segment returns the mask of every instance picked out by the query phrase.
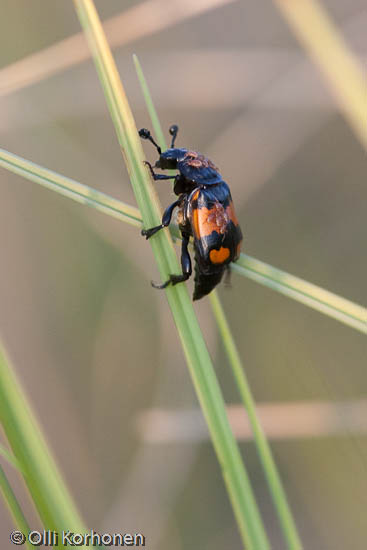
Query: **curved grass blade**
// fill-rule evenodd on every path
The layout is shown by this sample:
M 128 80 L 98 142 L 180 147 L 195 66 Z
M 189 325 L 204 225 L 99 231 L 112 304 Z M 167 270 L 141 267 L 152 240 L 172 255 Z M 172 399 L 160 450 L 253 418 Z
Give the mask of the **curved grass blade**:
M 210 293 L 209 297 L 218 328 L 221 335 L 230 365 L 241 397 L 248 414 L 252 429 L 255 443 L 265 474 L 279 519 L 289 550 L 301 550 L 302 546 L 286 497 L 272 454 L 256 412 L 255 405 L 247 379 L 233 338 L 216 290 Z M 133 58 L 154 131 L 162 151 L 166 150 L 167 146 L 153 101 L 138 58 L 135 54 Z
M 242 253 L 239 260 L 231 266 L 237 273 L 285 295 L 348 325 L 362 332 L 367 334 L 367 312 L 366 308 L 308 282 L 259 260 Z M 142 220 L 138 209 L 101 192 L 4 150 L 0 149 L 0 166 L 29 180 L 59 193 L 80 203 L 84 204 L 137 227 L 141 227 Z M 170 226 L 170 233 L 176 239 L 180 239 L 180 234 L 177 226 Z
M 248 477 L 226 415 L 224 402 L 214 372 L 208 351 L 206 347 L 185 285 L 168 286 L 166 292 L 196 391 L 204 413 L 239 527 L 242 538 L 248 549 L 259 550 L 267 550 L 269 545 Z M 160 224 L 160 208 L 148 172 L 143 165 L 144 156 L 134 121 L 96 10 L 91 0 L 74 0 L 81 23 L 85 31 L 91 48 L 119 141 L 122 147 L 135 194 L 146 228 Z M 169 232 L 162 231 L 151 239 L 151 243 L 161 275 L 164 281 L 170 273 L 178 272 L 179 268 Z
M 67 488 L 49 451 L 47 445 L 31 409 L 9 362 L 0 345 L 0 421 L 15 457 L 20 466 L 20 470 L 24 473 L 24 479 L 43 524 L 46 529 L 57 530 L 69 530 L 84 533 L 86 530 Z

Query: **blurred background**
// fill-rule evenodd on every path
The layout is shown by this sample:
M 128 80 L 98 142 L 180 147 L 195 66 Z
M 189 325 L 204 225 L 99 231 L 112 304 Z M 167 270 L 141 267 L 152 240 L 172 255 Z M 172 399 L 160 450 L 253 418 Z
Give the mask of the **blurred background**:
M 2 256 L 0 275 L 0 335 L 87 525 L 101 532 L 142 532 L 149 548 L 169 550 L 238 548 L 242 547 L 214 451 L 208 438 L 164 293 L 151 289 L 150 280 L 159 278 L 149 244 L 141 238 L 138 230 L 36 185 L 1 169 L 0 233 Z M 266 1 L 199 0 L 193 2 L 100 0 L 95 3 L 102 19 L 106 20 L 118 67 L 139 128 L 151 126 L 131 59 L 134 52 L 139 56 L 164 128 L 175 122 L 181 127 L 176 144 L 200 151 L 212 159 L 230 185 L 245 238 L 244 252 L 361 304 L 365 303 L 366 259 L 365 249 L 366 157 L 362 146 L 339 110 L 333 90 L 293 34 L 274 2 Z M 306 549 L 319 550 L 365 550 L 367 541 L 366 341 L 357 331 L 235 274 L 230 289 L 218 288 L 235 337 Z M 129 203 L 136 205 L 102 91 L 72 3 L 55 0 L 6 0 L 2 3 L 0 65 L 1 147 Z M 246 421 L 218 336 L 206 298 L 195 304 L 237 433 L 274 549 L 285 548 Z M 365 68 L 367 49 L 367 12 L 364 0 L 322 0 L 324 6 L 351 50 Z M 40 526 L 23 487 L 13 470 L 0 458 L 33 528 Z M 4 503 L 0 502 L 1 548 L 13 548 L 7 537 L 13 526 Z M 160 182 L 157 186 L 163 206 L 173 201 L 172 185 Z M 155 149 L 145 145 L 148 160 L 155 161 Z

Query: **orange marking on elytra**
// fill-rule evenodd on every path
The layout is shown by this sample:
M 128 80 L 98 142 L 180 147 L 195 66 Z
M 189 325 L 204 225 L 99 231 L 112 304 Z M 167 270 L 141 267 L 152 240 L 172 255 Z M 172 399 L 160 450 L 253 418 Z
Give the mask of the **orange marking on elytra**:
M 193 222 L 195 235 L 199 238 L 209 236 L 214 231 L 220 234 L 224 234 L 230 219 L 227 212 L 219 202 L 215 202 L 212 207 L 208 209 L 204 207 L 195 209 L 193 213 Z
M 209 254 L 210 260 L 212 263 L 216 264 L 220 264 L 225 262 L 228 258 L 230 254 L 230 252 L 229 248 L 222 247 L 218 250 L 212 249 Z

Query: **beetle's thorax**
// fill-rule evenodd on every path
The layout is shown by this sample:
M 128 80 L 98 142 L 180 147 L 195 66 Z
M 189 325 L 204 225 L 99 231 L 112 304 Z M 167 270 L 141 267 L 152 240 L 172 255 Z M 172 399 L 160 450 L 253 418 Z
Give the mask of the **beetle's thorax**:
M 187 150 L 182 159 L 177 161 L 177 168 L 183 177 L 194 182 L 199 186 L 215 185 L 221 182 L 222 178 L 217 168 L 212 161 L 200 153 L 191 150 Z
M 218 173 L 218 169 L 211 160 L 206 157 L 202 154 L 191 150 L 187 150 L 181 161 L 187 165 L 199 169 L 206 168 L 210 168 Z
M 176 169 L 178 164 L 184 158 L 186 153 L 187 153 L 187 149 L 171 148 L 163 152 L 154 166 L 163 169 Z

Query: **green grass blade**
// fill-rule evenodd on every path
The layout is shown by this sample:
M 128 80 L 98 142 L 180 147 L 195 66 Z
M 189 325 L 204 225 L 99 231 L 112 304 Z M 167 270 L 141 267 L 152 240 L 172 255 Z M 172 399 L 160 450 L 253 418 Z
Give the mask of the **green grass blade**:
M 9 362 L 0 345 L 0 421 L 15 457 L 24 475 L 24 479 L 45 528 L 59 531 L 63 529 L 80 532 L 86 532 L 79 514 L 50 453 L 43 435 Z
M 304 304 L 364 333 L 367 333 L 367 310 L 363 307 L 306 281 L 249 256 L 241 254 L 240 259 L 232 267 L 234 271 Z
M 141 217 L 138 209 L 124 203 L 92 188 L 82 184 L 48 169 L 1 149 L 0 150 L 0 165 L 10 171 L 27 179 L 59 193 L 80 203 L 89 206 L 132 225 L 139 227 L 141 226 Z
M 242 364 L 222 307 L 215 289 L 209 296 L 214 315 L 216 320 L 240 395 L 247 411 L 252 428 L 255 443 L 273 499 L 284 535 L 290 550 L 301 550 L 302 546 L 297 531 L 276 466 L 272 456 L 271 451 L 257 416 L 254 402 Z M 168 149 L 153 101 L 138 58 L 135 54 L 133 57 L 136 69 L 152 124 L 158 143 L 163 150 Z
M 242 363 L 239 354 L 237 347 L 234 341 L 223 309 L 218 297 L 217 293 L 211 293 L 209 297 L 228 358 L 230 363 L 233 375 L 243 403 L 247 412 L 251 426 L 256 447 L 272 497 L 273 501 L 287 545 L 290 550 L 302 550 L 302 544 L 298 534 L 295 522 L 288 504 L 287 498 L 278 472 L 272 454 L 271 449 L 256 413 L 256 407 Z
M 140 63 L 138 58 L 134 53 L 133 59 L 135 67 L 144 98 L 151 121 L 157 142 L 160 146 L 163 151 L 167 149 L 167 145 L 157 112 L 155 108 L 149 88 L 147 83 Z
M 183 347 L 189 368 L 209 429 L 215 447 L 243 541 L 250 550 L 267 550 L 269 546 L 263 525 L 239 451 L 228 422 L 224 403 L 208 352 L 206 348 L 185 284 L 167 288 L 166 293 Z M 89 41 L 119 141 L 122 147 L 135 194 L 146 228 L 160 223 L 160 208 L 148 172 L 143 164 L 144 156 L 134 121 L 100 22 L 92 0 L 74 0 L 80 20 Z M 169 273 L 179 272 L 179 266 L 168 231 L 162 231 L 150 240 L 162 278 L 166 279 Z
M 26 536 L 30 531 L 27 521 L 20 506 L 2 467 L 0 465 L 0 491 L 8 508 L 13 520 L 16 527 Z M 27 549 L 34 548 L 34 546 L 27 542 L 25 542 Z
M 366 308 L 283 271 L 245 254 L 241 254 L 240 259 L 231 267 L 239 274 L 244 276 L 302 303 L 362 332 L 367 334 L 367 312 Z M 29 180 L 59 193 L 80 203 L 84 204 L 137 227 L 141 227 L 142 219 L 138 209 L 101 192 L 4 150 L 0 148 L 0 166 Z M 170 226 L 170 232 L 176 238 L 180 238 L 177 226 Z
M 17 470 L 22 473 L 24 473 L 21 466 L 19 462 L 14 455 L 7 450 L 1 443 L 0 446 L 0 455 L 11 465 Z

